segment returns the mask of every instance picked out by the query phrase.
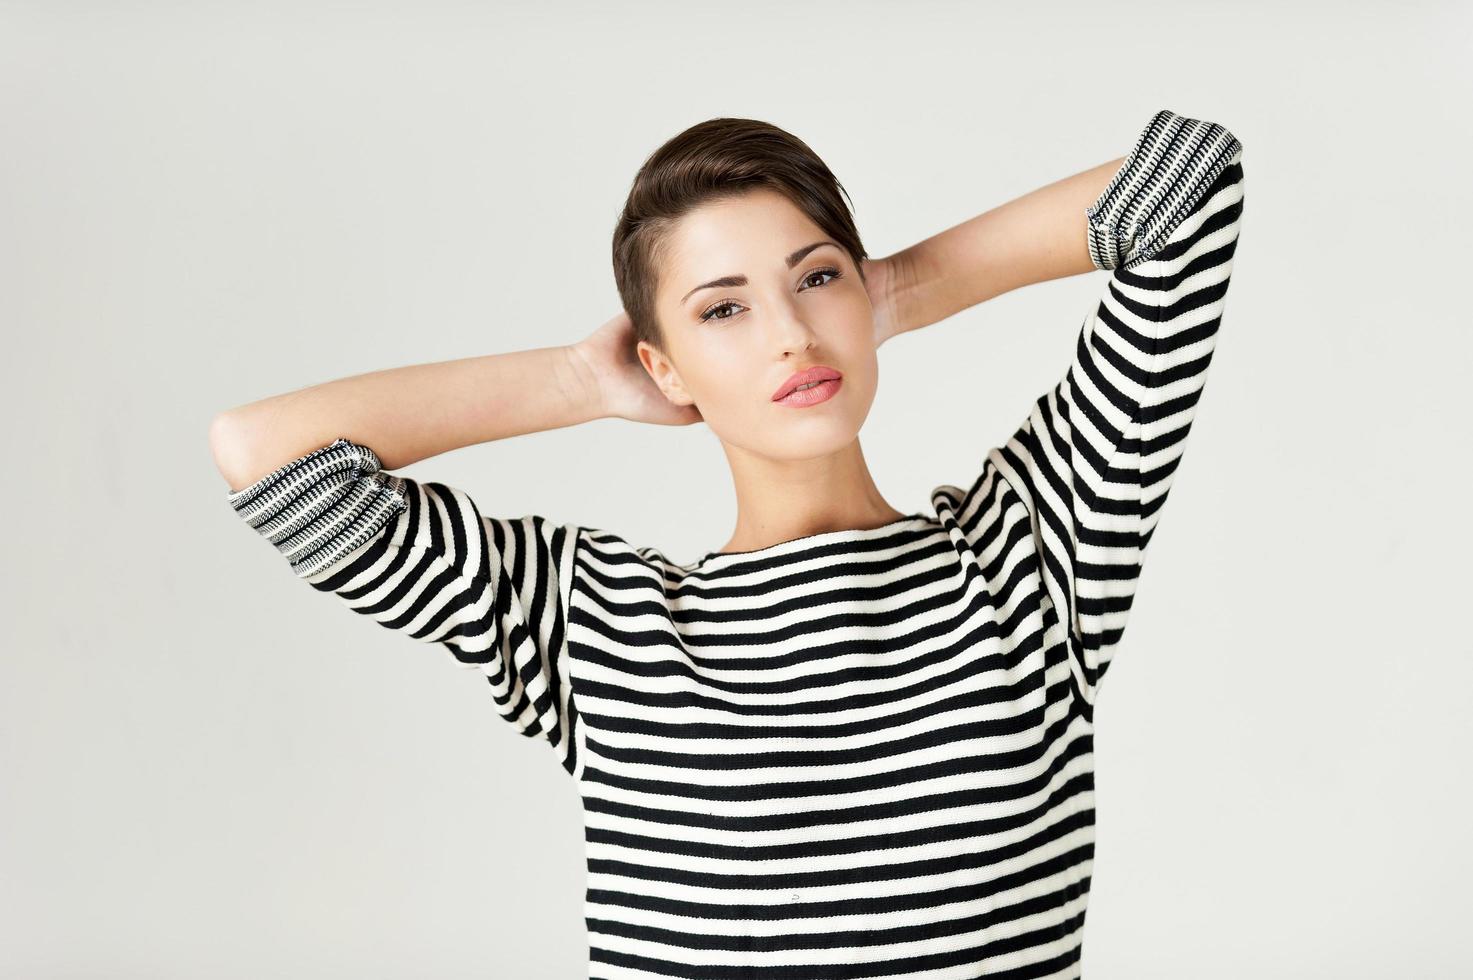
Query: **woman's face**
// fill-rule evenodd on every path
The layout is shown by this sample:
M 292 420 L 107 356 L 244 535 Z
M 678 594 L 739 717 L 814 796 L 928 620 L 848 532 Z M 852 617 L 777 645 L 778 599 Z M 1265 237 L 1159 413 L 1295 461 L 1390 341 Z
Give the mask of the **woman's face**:
M 674 403 L 697 406 L 704 420 L 724 442 L 771 459 L 804 459 L 836 452 L 854 440 L 872 404 L 878 380 L 873 307 L 850 255 L 780 193 L 761 187 L 737 197 L 710 203 L 684 216 L 667 239 L 654 302 L 669 356 L 642 342 L 641 355 L 652 377 Z M 818 366 L 834 369 L 842 376 L 838 384 L 813 389 L 832 391 L 826 400 L 808 405 L 779 402 L 773 397 L 794 373 Z

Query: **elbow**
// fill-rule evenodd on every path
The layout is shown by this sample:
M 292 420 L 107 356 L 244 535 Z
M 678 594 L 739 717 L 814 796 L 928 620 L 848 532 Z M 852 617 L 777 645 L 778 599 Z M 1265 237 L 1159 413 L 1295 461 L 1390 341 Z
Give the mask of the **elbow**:
M 1185 116 L 1164 108 L 1156 111 L 1137 137 L 1135 145 L 1104 190 L 1086 211 L 1091 262 L 1100 269 L 1132 268 L 1146 261 L 1166 243 L 1179 224 L 1200 205 L 1204 196 L 1225 169 L 1241 157 L 1242 144 L 1232 132 L 1219 123 Z
M 251 450 L 252 442 L 249 428 L 243 418 L 232 409 L 215 414 L 211 422 L 208 435 L 210 451 L 217 469 L 225 480 L 231 493 L 250 485 L 254 473 Z

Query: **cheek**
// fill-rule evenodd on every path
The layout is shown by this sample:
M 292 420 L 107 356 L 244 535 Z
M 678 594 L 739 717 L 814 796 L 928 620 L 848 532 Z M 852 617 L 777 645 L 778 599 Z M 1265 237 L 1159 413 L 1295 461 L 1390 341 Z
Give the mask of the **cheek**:
M 754 381 L 754 377 L 761 378 L 755 357 L 734 337 L 711 336 L 703 339 L 701 344 L 692 346 L 684 359 L 682 373 L 690 393 L 700 406 L 706 420 L 730 413 L 751 402 L 754 388 L 760 386 L 760 381 Z

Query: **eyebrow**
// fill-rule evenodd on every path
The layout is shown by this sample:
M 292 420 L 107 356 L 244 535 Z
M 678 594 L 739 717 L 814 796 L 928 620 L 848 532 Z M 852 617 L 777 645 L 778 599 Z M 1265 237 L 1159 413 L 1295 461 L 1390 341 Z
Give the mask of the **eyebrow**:
M 703 289 L 712 288 L 724 288 L 744 286 L 748 284 L 748 278 L 743 274 L 724 276 L 699 285 L 695 287 L 682 297 L 680 303 L 684 304 L 693 294 Z M 817 248 L 824 245 L 830 245 L 839 248 L 834 242 L 822 240 L 799 248 L 786 257 L 785 262 L 788 269 L 792 268 L 802 261 L 805 256 Z

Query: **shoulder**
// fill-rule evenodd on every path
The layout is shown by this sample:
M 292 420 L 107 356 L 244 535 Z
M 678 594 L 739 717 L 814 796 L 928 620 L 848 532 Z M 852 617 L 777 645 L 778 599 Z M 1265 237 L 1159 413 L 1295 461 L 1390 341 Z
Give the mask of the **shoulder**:
M 667 557 L 661 549 L 652 546 L 636 544 L 617 532 L 601 527 L 580 527 L 579 563 L 585 567 L 595 565 L 610 574 L 616 574 L 620 571 L 642 571 L 653 570 L 665 575 L 684 573 L 684 568 Z

